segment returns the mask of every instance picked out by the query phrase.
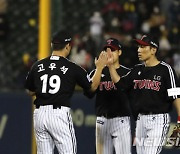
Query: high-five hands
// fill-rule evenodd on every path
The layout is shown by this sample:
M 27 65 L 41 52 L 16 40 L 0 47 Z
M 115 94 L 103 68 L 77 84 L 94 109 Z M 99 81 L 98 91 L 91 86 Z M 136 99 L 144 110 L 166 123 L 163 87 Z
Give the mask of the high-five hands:
M 108 48 L 105 50 L 107 51 L 107 55 L 108 59 L 107 64 L 108 67 L 113 65 L 114 61 L 113 55 L 111 50 L 112 49 Z
M 100 83 L 101 77 L 102 72 L 107 63 L 108 59 L 107 54 L 105 51 L 102 51 L 99 56 L 98 59 L 96 57 L 95 60 L 96 70 L 92 78 L 91 91 L 92 91 L 94 92 L 98 87 Z
M 102 69 L 107 65 L 108 59 L 107 53 L 104 51 L 102 51 L 99 56 L 97 60 L 97 58 L 95 58 L 95 62 L 96 68 L 102 68 Z
M 97 60 L 97 58 L 95 58 L 95 62 L 96 68 L 102 68 L 102 69 L 106 66 L 111 67 L 109 66 L 113 66 L 114 61 L 113 54 L 110 48 L 107 48 L 106 51 L 102 51 L 99 56 Z

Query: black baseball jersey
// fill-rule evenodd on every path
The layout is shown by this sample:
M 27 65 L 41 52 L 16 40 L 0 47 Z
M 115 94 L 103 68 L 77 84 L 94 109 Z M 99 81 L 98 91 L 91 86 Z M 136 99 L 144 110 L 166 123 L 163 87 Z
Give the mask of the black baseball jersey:
M 80 85 L 84 90 L 84 92 L 88 94 L 88 92 L 90 92 L 91 85 L 91 81 L 89 80 L 87 72 L 82 68 L 74 63 L 63 57 L 55 56 L 50 56 L 35 63 L 28 74 L 25 85 L 25 88 L 36 93 L 36 99 L 33 104 L 40 105 L 53 105 L 53 104 L 61 106 L 70 106 L 70 99 L 74 91 L 75 87 L 76 84 Z
M 123 92 L 118 90 L 115 85 L 112 81 L 110 76 L 109 69 L 106 67 L 105 67 L 102 72 L 100 84 L 97 90 L 96 91 L 96 101 L 95 105 L 96 111 L 96 115 L 99 116 L 106 115 L 110 117 L 123 116 L 128 116 L 130 115 L 129 104 L 127 97 L 127 95 Z M 127 74 L 127 73 L 131 70 L 121 65 L 117 70 L 117 72 L 121 77 Z M 94 69 L 90 74 L 90 77 L 92 77 L 95 71 Z
M 169 97 L 168 94 L 167 90 L 172 88 L 176 88 L 179 85 L 176 74 L 174 70 L 171 66 L 166 63 L 162 61 L 158 65 L 151 67 L 146 67 L 142 64 L 136 65 L 126 77 L 121 78 L 119 82 L 115 84 L 118 88 L 123 89 L 129 91 L 130 95 L 130 99 L 134 106 L 136 111 L 139 113 L 147 113 L 145 114 L 152 113 L 167 113 L 171 110 L 172 106 L 172 101 L 178 97 L 180 97 L 176 95 Z

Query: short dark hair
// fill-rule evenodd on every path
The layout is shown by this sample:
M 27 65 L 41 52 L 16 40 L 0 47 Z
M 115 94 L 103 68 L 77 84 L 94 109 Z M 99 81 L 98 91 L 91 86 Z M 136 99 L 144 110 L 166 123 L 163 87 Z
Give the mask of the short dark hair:
M 64 48 L 67 44 L 71 42 L 71 35 L 67 32 L 64 30 L 62 30 L 57 32 L 53 35 L 52 39 L 51 44 L 52 42 L 52 49 L 55 50 L 60 50 Z
M 67 45 L 65 44 L 56 44 L 52 43 L 52 50 L 57 51 L 57 50 L 61 50 Z M 68 43 L 67 42 L 67 44 L 68 44 Z
M 155 55 L 156 57 L 158 53 L 158 49 L 160 49 L 153 46 L 150 46 L 150 50 L 152 48 L 156 48 L 156 52 Z

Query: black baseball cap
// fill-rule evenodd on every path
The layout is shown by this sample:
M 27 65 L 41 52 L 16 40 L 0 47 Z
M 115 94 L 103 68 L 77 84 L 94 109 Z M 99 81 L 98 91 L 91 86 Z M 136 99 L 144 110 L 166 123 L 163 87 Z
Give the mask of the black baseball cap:
M 159 48 L 159 43 L 157 38 L 156 37 L 152 37 L 145 35 L 144 35 L 140 38 L 142 39 L 135 39 L 136 42 L 140 45 L 147 46 L 151 46 L 157 48 Z
M 105 45 L 104 46 L 104 50 L 109 47 L 110 48 L 113 50 L 121 50 L 121 48 L 122 48 L 120 43 L 117 39 L 113 38 L 109 38 L 108 40 L 107 38 Z
M 51 43 L 52 42 L 54 44 L 65 44 L 70 43 L 72 39 L 70 34 L 67 32 L 63 30 L 57 32 L 53 35 Z

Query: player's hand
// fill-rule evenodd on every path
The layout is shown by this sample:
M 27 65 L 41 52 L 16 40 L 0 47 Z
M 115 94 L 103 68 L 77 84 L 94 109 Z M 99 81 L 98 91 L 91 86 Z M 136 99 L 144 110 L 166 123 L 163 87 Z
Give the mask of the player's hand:
M 106 52 L 107 50 L 107 55 L 108 59 L 107 64 L 108 67 L 112 66 L 114 62 L 114 60 L 112 52 L 110 48 L 107 48 Z
M 106 52 L 104 51 L 102 51 L 99 56 L 97 60 L 97 58 L 95 58 L 95 62 L 96 68 L 101 68 L 102 69 L 107 65 L 108 57 Z

